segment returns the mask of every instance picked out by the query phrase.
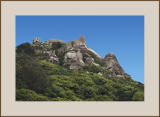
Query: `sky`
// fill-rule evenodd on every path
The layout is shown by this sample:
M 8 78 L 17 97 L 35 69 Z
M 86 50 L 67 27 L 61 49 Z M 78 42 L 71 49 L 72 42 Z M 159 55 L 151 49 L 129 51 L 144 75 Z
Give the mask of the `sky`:
M 79 36 L 85 36 L 86 40 L 86 45 L 90 48 L 97 52 L 98 54 L 104 58 L 106 54 L 110 52 L 115 54 L 118 60 L 120 65 L 122 66 L 126 73 L 128 73 L 135 80 L 144 83 L 144 16 L 16 16 L 16 46 L 26 42 L 32 43 L 34 37 L 40 37 L 41 41 L 43 42 L 49 39 L 55 39 L 62 40 L 68 42 L 74 40 L 78 40 Z

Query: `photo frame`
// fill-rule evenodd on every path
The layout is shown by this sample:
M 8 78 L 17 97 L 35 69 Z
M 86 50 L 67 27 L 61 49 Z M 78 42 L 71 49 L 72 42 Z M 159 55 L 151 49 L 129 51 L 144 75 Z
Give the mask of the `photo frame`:
M 159 24 L 159 1 L 1 1 L 1 35 L 1 74 L 1 115 L 4 116 L 159 116 Z M 144 50 L 144 59 L 145 67 L 144 65 L 145 77 L 145 98 L 144 102 L 44 102 L 46 101 L 38 102 L 16 102 L 15 99 L 15 39 L 16 35 L 15 30 L 15 15 L 45 15 L 43 16 L 52 15 L 110 15 L 143 15 L 145 18 L 145 22 L 144 24 L 145 28 L 144 35 L 145 33 Z

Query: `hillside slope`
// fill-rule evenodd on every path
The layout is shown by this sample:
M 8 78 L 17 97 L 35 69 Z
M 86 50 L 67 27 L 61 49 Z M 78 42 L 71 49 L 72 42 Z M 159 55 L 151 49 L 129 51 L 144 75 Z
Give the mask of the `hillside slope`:
M 123 69 L 119 64 L 117 59 L 115 55 L 110 53 L 103 59 L 88 49 L 87 48 L 84 37 L 79 37 L 81 39 L 65 43 L 61 41 L 53 40 L 52 39 L 43 43 L 39 39 L 35 39 L 32 44 L 26 43 L 19 45 L 16 49 L 16 100 L 19 101 L 144 101 L 144 85 L 141 83 L 133 80 Z

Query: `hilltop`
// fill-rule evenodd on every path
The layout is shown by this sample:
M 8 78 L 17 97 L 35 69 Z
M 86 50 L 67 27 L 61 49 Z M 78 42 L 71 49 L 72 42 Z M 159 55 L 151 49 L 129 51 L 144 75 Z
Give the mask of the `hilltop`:
M 107 53 L 104 59 L 100 55 L 90 48 L 89 48 L 85 42 L 85 37 L 81 36 L 78 40 L 74 40 L 69 42 L 65 42 L 61 40 L 51 39 L 44 42 L 40 42 L 40 38 L 35 38 L 32 44 L 26 43 L 19 45 L 16 49 L 16 96 L 17 100 L 33 101 L 40 100 L 65 101 L 133 101 L 144 101 L 144 85 L 141 83 L 133 80 L 130 75 L 125 72 L 119 63 L 116 57 L 113 53 Z
M 78 40 L 74 40 L 70 42 L 66 42 L 59 40 L 54 39 L 50 39 L 44 42 L 41 42 L 39 38 L 35 38 L 33 41 L 33 45 L 37 50 L 41 50 L 36 54 L 42 54 L 48 57 L 47 61 L 51 62 L 51 63 L 69 67 L 69 69 L 78 70 L 83 68 L 87 65 L 92 65 L 96 67 L 100 67 L 104 71 L 108 71 L 113 72 L 112 76 L 123 77 L 127 76 L 123 69 L 118 62 L 117 58 L 116 57 L 113 53 L 107 53 L 104 59 L 97 53 L 93 50 L 87 47 L 86 42 L 85 44 L 85 39 L 82 35 Z M 99 74 L 102 74 L 100 71 Z M 105 75 L 104 73 L 103 75 Z

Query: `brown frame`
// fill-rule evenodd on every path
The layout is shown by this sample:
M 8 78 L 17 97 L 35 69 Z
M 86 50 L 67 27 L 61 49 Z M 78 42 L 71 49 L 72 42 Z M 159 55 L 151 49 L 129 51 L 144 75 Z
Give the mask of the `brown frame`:
M 0 1 L 1 4 L 1 1 L 158 1 L 159 3 L 159 9 L 160 7 L 160 0 L 1 0 Z M 0 117 L 16 117 L 14 116 L 2 116 L 1 113 L 1 106 L 2 108 L 1 101 L 1 94 L 2 96 L 1 91 L 1 70 L 0 73 Z M 65 116 L 20 116 L 23 117 L 67 117 Z M 149 117 L 160 117 L 160 84 L 159 86 L 159 116 L 146 116 Z M 1 31 L 0 33 L 0 67 L 1 65 Z M 124 117 L 122 116 L 102 116 L 105 117 Z M 159 67 L 160 65 L 160 47 L 159 48 Z M 93 117 L 91 116 L 74 116 L 77 117 Z M 127 117 L 139 117 L 137 116 L 124 116 Z M 0 16 L 0 27 L 1 25 L 1 15 Z M 159 10 L 159 20 L 160 18 L 160 8 Z M 160 40 L 160 29 L 159 31 L 159 40 Z M 160 83 L 160 74 L 159 75 L 159 85 Z M 159 28 L 160 26 L 160 19 L 159 21 Z M 147 117 L 145 116 L 139 116 L 142 117 Z M 160 69 L 159 68 L 159 73 L 160 73 Z M 98 116 L 93 116 L 96 117 L 100 117 Z M 159 41 L 159 45 L 160 45 L 160 41 Z M 74 117 L 73 115 L 72 117 Z M 1 14 L 1 11 L 0 13 Z

